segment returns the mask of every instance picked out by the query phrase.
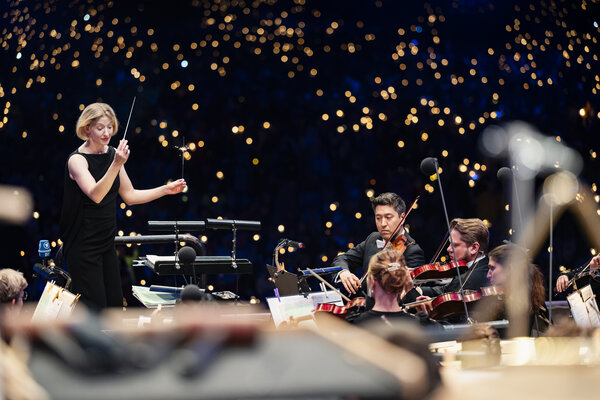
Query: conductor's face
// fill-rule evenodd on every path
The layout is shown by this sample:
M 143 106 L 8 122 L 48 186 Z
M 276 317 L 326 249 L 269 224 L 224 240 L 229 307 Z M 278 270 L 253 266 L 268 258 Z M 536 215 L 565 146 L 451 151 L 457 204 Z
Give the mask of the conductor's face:
M 375 209 L 375 220 L 378 232 L 380 233 L 383 239 L 387 241 L 390 237 L 392 233 L 398 225 L 401 217 L 398 213 L 392 206 L 386 205 L 378 205 Z
M 113 134 L 114 126 L 113 128 L 112 120 L 106 116 L 102 116 L 85 128 L 89 136 L 89 141 L 94 144 L 104 146 L 108 144 Z

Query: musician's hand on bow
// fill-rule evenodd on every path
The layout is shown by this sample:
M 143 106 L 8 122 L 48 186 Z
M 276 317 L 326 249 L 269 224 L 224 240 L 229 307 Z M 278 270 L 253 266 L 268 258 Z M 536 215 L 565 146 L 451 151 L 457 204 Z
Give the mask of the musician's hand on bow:
M 591 261 L 590 262 L 590 271 L 596 271 L 599 269 L 600 265 L 600 255 L 593 257 Z
M 342 283 L 344 287 L 349 293 L 354 294 L 360 289 L 361 285 L 360 279 L 355 275 L 348 270 L 342 270 L 339 275 L 339 278 Z
M 431 302 L 427 302 L 417 306 L 417 309 L 428 314 L 431 309 L 432 311 L 432 307 Z M 416 298 L 416 301 L 430 300 L 432 299 L 428 296 L 425 296 L 423 295 Z
M 556 289 L 559 293 L 564 291 L 568 288 L 569 284 L 569 279 L 567 275 L 560 275 L 556 282 Z
M 176 194 L 180 193 L 185 189 L 186 185 L 186 183 L 184 179 L 178 179 L 178 180 L 171 182 L 166 185 L 166 190 L 167 194 Z

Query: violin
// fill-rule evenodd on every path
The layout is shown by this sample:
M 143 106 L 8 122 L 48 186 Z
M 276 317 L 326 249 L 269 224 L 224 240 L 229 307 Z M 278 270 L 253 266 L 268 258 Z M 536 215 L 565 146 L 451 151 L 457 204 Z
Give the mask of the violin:
M 458 292 L 451 292 L 449 293 L 444 293 L 432 299 L 422 300 L 410 303 L 404 304 L 404 308 L 411 308 L 423 304 L 431 303 L 431 310 L 429 314 L 430 318 L 438 320 L 456 314 L 464 314 L 463 295 Z M 464 302 L 467 303 L 467 307 L 470 307 L 482 298 L 481 291 L 476 291 L 464 290 Z
M 350 312 L 359 312 L 366 307 L 366 298 L 362 297 L 357 297 L 349 302 L 343 306 L 339 306 L 335 304 L 329 303 L 321 303 L 312 311 L 317 312 L 326 312 L 344 318 Z
M 456 262 L 452 262 L 445 264 L 436 263 L 423 265 L 414 269 L 410 273 L 412 279 L 438 279 L 451 278 L 456 276 L 456 268 L 461 274 L 467 270 L 468 270 L 467 263 L 463 260 Z

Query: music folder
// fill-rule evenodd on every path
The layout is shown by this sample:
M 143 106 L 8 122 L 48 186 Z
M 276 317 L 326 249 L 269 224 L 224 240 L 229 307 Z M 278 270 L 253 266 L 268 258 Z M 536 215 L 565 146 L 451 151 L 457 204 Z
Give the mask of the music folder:
M 277 271 L 277 268 L 267 264 L 267 269 L 271 277 L 271 280 L 274 284 L 278 291 L 280 296 L 284 296 L 295 295 L 299 294 L 298 281 L 298 276 L 285 270 Z

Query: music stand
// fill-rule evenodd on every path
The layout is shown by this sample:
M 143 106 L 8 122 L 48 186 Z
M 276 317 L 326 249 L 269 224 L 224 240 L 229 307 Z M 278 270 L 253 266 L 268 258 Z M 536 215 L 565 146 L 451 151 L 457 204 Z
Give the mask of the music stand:
M 285 270 L 277 271 L 277 268 L 267 264 L 267 268 L 271 277 L 270 281 L 271 280 L 274 284 L 277 289 L 280 296 L 297 295 L 299 294 L 298 281 L 298 276 Z

